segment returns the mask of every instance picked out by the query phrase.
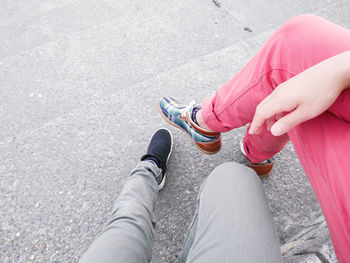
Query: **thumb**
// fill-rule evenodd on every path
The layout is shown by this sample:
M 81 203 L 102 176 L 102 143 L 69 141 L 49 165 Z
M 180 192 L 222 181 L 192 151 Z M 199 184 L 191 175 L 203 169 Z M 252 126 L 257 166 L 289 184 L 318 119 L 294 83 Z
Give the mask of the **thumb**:
M 305 114 L 305 110 L 301 109 L 301 107 L 298 107 L 293 111 L 289 113 L 280 119 L 271 127 L 271 131 L 272 135 L 277 136 L 283 135 L 283 134 L 288 132 L 290 130 L 304 121 L 308 119 L 308 118 Z

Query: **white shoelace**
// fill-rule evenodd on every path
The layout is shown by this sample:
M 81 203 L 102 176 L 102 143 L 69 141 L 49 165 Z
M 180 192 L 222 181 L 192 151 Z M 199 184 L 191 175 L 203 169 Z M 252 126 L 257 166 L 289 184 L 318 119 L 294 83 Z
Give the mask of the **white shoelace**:
M 185 108 L 180 111 L 180 113 L 181 117 L 185 118 L 186 117 L 186 113 L 191 111 L 192 109 L 196 104 L 196 103 L 193 99 Z

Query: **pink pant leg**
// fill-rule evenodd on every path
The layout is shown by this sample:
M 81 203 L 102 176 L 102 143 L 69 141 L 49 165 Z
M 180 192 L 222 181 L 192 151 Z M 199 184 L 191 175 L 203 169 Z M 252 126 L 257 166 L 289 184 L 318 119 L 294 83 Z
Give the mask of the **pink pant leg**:
M 213 130 L 223 132 L 245 125 L 252 120 L 256 106 L 280 84 L 306 69 L 330 57 L 350 49 L 350 31 L 314 15 L 303 15 L 290 20 L 275 33 L 249 63 L 211 97 L 204 100 L 202 105 L 203 109 L 202 115 L 206 124 Z M 258 136 L 245 135 L 246 152 L 249 159 L 254 162 L 269 158 L 281 149 L 290 137 L 293 144 L 318 199 L 328 224 L 331 236 L 340 263 L 350 262 L 350 174 L 347 168 L 350 157 L 350 88 L 342 93 L 328 111 L 316 118 L 299 125 L 283 137 L 273 137 L 267 130 Z
M 331 112 L 326 112 L 320 116 L 304 123 L 291 130 L 289 134 L 295 148 L 296 152 L 322 208 L 330 233 L 338 259 L 341 263 L 350 262 L 350 174 L 349 170 L 350 152 L 350 122 L 345 121 L 336 117 Z
M 208 127 L 215 131 L 225 132 L 251 122 L 254 115 L 256 106 L 280 84 L 306 69 L 334 55 L 350 49 L 350 31 L 314 15 L 302 15 L 292 19 L 286 23 L 272 35 L 252 60 L 229 81 L 218 90 L 212 97 L 204 99 L 202 105 L 202 116 Z M 246 134 L 244 140 L 247 156 L 252 162 L 259 162 L 271 157 L 282 149 L 289 139 L 287 135 L 276 137 L 266 130 L 261 135 L 255 136 Z M 345 103 L 343 97 L 337 100 L 342 101 L 339 107 L 334 109 L 338 116 L 344 115 L 338 108 L 342 108 L 341 104 Z M 349 95 L 344 97 L 349 99 Z

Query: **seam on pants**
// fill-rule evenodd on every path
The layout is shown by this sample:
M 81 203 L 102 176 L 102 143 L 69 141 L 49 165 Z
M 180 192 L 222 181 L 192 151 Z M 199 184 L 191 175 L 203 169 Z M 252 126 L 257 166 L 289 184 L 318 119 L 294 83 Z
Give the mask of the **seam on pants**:
M 197 206 L 194 217 L 193 218 L 187 231 L 187 233 L 185 239 L 184 239 L 182 247 L 180 253 L 178 257 L 179 260 L 178 261 L 182 263 L 181 259 L 187 244 L 189 238 L 189 234 L 190 234 L 192 229 L 193 229 L 195 223 L 197 220 L 197 226 L 195 230 L 194 237 L 195 238 L 197 232 L 198 226 L 198 218 L 199 208 L 199 204 L 197 204 Z M 193 245 L 194 241 L 194 239 L 190 247 L 189 248 L 186 258 L 186 262 L 187 260 Z
M 254 82 L 253 83 L 253 84 L 247 86 L 251 86 L 246 90 L 234 100 L 228 105 L 225 107 L 215 115 L 218 116 L 229 107 L 233 104 L 240 98 L 248 92 L 254 87 L 259 84 L 263 77 L 264 77 L 273 71 L 284 71 L 289 73 L 293 75 L 294 76 L 298 75 L 288 70 L 280 68 L 273 68 L 268 71 L 262 74 L 258 80 Z
M 198 225 L 199 215 L 200 199 L 203 189 L 207 182 L 209 175 L 201 185 L 198 192 L 196 200 L 196 210 L 189 227 L 188 227 L 186 236 L 184 240 L 182 248 L 179 255 L 179 262 L 184 251 L 185 246 L 189 237 L 191 230 L 194 226 L 194 224 L 197 220 L 197 226 L 196 231 L 197 233 Z M 187 255 L 186 262 L 189 255 L 193 245 L 193 243 L 192 243 Z M 196 237 L 196 232 L 195 235 Z

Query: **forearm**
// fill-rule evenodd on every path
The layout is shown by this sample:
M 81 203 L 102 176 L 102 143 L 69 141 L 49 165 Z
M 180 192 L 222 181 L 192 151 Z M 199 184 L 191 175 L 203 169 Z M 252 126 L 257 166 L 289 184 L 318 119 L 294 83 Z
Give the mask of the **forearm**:
M 345 89 L 350 87 L 350 50 L 344 52 L 325 60 L 318 65 L 320 65 L 322 69 L 321 68 L 320 74 L 325 74 L 331 76 L 333 76 L 336 81 L 336 88 L 340 88 L 340 92 L 344 90 Z
M 346 66 L 344 74 L 344 78 L 345 82 L 344 84 L 345 88 L 343 89 L 349 88 L 350 86 L 350 50 L 343 53 L 344 54 L 344 58 L 345 62 L 344 62 Z

